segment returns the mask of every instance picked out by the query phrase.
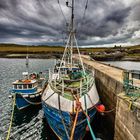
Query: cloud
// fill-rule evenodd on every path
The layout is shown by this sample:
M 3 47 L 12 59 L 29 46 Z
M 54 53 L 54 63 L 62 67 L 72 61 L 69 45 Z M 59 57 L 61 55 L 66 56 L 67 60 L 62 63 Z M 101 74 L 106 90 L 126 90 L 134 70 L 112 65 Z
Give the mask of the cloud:
M 88 0 L 88 7 L 86 11 L 85 16 L 83 17 L 85 5 L 86 0 L 75 0 L 75 21 L 76 19 L 75 25 L 77 28 L 77 34 L 78 41 L 80 45 L 86 44 L 87 45 L 99 45 L 119 43 L 125 44 L 129 43 L 134 44 L 139 44 L 140 13 L 140 0 L 131 1 L 133 0 Z M 54 44 L 63 42 L 64 36 L 67 36 L 65 19 L 62 14 L 59 6 L 57 2 L 58 0 L 0 0 L 0 42 L 2 43 L 6 42 L 7 43 L 35 44 L 44 44 L 50 43 Z M 66 19 L 69 23 L 70 15 L 70 9 L 65 6 L 64 0 L 59 0 Z M 65 33 L 65 35 L 62 34 Z

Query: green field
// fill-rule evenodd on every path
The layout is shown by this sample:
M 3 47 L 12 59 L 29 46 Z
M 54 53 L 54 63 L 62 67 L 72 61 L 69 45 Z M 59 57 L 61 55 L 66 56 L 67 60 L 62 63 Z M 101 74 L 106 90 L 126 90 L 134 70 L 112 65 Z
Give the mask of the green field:
M 64 47 L 60 46 L 28 46 L 28 52 L 31 53 L 40 53 L 55 52 L 62 52 L 64 51 Z M 0 53 L 4 52 L 13 53 L 26 53 L 27 51 L 27 46 L 25 45 L 8 44 L 7 44 L 0 44 Z M 118 47 L 105 48 L 100 47 L 102 48 L 80 48 L 80 51 L 83 52 L 91 52 L 89 53 L 96 52 L 103 52 L 107 50 L 112 50 L 121 49 Z M 122 47 L 120 48 L 122 49 L 126 49 L 130 51 L 139 50 L 140 50 L 140 45 L 136 45 L 138 46 Z
M 28 52 L 31 56 L 35 57 L 31 54 L 43 54 L 41 55 L 36 55 L 36 57 L 45 57 L 47 56 L 42 56 L 47 54 L 48 57 L 55 56 L 59 56 L 63 54 L 64 48 L 65 47 L 59 46 L 28 46 L 24 45 L 8 44 L 0 44 L 0 53 L 1 57 L 8 57 L 12 58 L 17 57 L 23 57 L 26 55 L 22 55 L 27 53 L 27 49 L 28 47 Z M 103 58 L 110 56 L 111 58 L 112 53 L 114 53 L 118 51 L 121 53 L 121 57 L 123 54 L 123 58 L 134 58 L 139 59 L 140 55 L 140 45 L 136 45 L 138 46 L 130 46 L 126 47 L 116 46 L 109 48 L 111 47 L 97 48 L 80 48 L 81 55 L 82 54 L 89 54 L 96 57 Z M 77 52 L 74 48 L 74 52 L 77 53 Z
M 60 46 L 55 47 L 45 46 L 28 46 L 28 47 L 24 45 L 20 45 L 8 44 L 0 44 L 0 53 L 27 53 L 27 47 L 28 49 L 28 53 L 40 53 L 55 52 L 63 52 L 64 48 Z

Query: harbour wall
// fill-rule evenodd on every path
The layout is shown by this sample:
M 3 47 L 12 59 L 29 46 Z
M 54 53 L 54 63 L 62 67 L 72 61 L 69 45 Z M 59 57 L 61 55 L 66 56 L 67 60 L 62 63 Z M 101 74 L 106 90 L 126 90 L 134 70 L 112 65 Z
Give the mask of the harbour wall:
M 140 106 L 140 102 L 138 99 L 137 101 L 132 103 L 131 99 L 124 94 L 123 81 L 124 71 L 125 70 L 114 67 L 109 66 L 96 61 L 90 60 L 88 56 L 82 56 L 83 62 L 88 68 L 89 69 L 93 69 L 95 73 L 95 80 L 97 88 L 100 98 L 102 102 L 106 107 L 106 110 L 113 110 L 110 112 L 104 113 L 104 115 L 107 115 L 108 121 L 111 124 L 109 129 L 107 128 L 108 129 L 108 133 L 113 133 L 114 137 L 114 140 L 139 140 L 140 138 L 140 109 L 139 111 Z M 132 111 L 132 106 L 134 107 L 135 111 L 133 109 Z M 108 126 L 104 126 L 107 127 L 109 127 Z
M 112 125 L 112 129 L 114 127 L 115 119 L 115 111 L 117 100 L 117 94 L 118 94 L 123 91 L 123 87 L 122 83 L 121 83 L 110 77 L 106 74 L 101 72 L 97 69 L 95 69 L 95 80 L 97 88 L 100 98 L 101 102 L 105 105 L 107 111 L 108 110 L 113 110 L 113 111 L 109 113 L 108 118 L 109 116 L 108 120 L 109 119 Z
M 120 93 L 118 96 L 117 101 L 115 123 L 115 133 L 114 140 L 140 140 L 140 100 L 135 101 L 132 103 L 130 99 L 124 93 Z

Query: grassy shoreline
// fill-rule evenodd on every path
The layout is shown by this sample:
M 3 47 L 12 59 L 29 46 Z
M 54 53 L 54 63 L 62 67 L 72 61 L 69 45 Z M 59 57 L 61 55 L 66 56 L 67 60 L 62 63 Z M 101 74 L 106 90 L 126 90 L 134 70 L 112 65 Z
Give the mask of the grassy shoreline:
M 6 44 L 0 44 L 0 58 L 25 58 L 27 53 L 27 47 L 28 49 L 28 53 L 30 58 L 46 59 L 51 58 L 61 58 L 64 50 L 64 47 L 60 46 L 28 46 L 24 45 Z M 140 45 L 136 45 L 138 46 L 132 46 L 126 47 L 116 46 L 109 48 L 80 48 L 81 55 L 82 54 L 90 55 L 92 59 L 103 61 L 111 61 L 118 60 L 129 61 L 127 60 L 134 61 L 140 61 Z M 77 53 L 75 49 L 74 48 L 74 52 Z

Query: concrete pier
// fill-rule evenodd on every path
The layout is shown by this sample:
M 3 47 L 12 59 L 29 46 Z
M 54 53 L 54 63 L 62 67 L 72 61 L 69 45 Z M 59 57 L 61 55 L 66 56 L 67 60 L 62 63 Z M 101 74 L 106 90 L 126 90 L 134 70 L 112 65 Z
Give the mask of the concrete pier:
M 126 96 L 125 92 L 124 91 L 124 83 L 123 79 L 124 75 L 124 70 L 118 68 L 103 64 L 93 60 L 90 60 L 88 56 L 83 55 L 82 58 L 84 64 L 91 69 L 94 69 L 95 73 L 95 77 L 97 89 L 99 93 L 100 98 L 103 104 L 106 106 L 107 110 L 110 110 L 114 108 L 115 110 L 111 112 L 108 116 L 112 126 L 111 126 L 114 131 L 114 140 L 140 140 L 140 102 L 139 97 L 132 97 Z M 140 86 L 140 81 L 136 80 L 137 87 L 138 86 Z
M 124 93 L 120 93 L 118 96 L 117 101 L 115 123 L 115 133 L 114 140 L 140 140 L 140 101 L 139 99 L 135 100 L 132 104 L 132 100 L 125 95 Z

